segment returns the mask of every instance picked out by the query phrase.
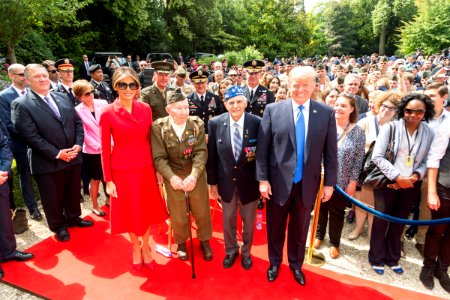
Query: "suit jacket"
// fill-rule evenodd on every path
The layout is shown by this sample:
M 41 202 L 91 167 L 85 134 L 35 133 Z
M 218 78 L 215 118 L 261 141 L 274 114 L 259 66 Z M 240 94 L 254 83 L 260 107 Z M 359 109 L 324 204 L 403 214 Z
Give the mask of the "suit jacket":
M 89 81 L 94 88 L 94 98 L 98 99 L 102 99 L 107 101 L 107 103 L 110 103 L 114 102 L 115 98 L 113 91 L 111 89 L 108 84 L 104 82 L 100 82 L 99 84 L 93 80 Z
M 127 60 L 122 66 L 130 67 L 133 68 L 134 71 L 136 71 L 136 73 L 140 73 L 139 63 L 135 61 L 134 61 L 130 63 Z
M 68 97 L 66 95 L 56 92 L 50 92 L 59 110 L 61 117 L 59 118 L 45 102 L 34 92 L 30 91 L 25 95 L 18 98 L 12 102 L 12 121 L 18 134 L 22 136 L 29 147 L 28 152 L 30 167 L 32 174 L 46 174 L 55 172 L 63 169 L 70 165 L 80 164 L 82 160 L 81 154 L 71 161 L 66 162 L 56 158 L 61 149 L 71 148 L 75 145 L 82 146 L 84 134 L 83 129 L 83 125 Z
M 102 114 L 103 110 L 108 104 L 105 100 L 94 99 L 94 107 L 95 119 L 89 109 L 89 108 L 84 105 L 84 103 L 81 103 L 75 107 L 78 115 L 82 121 L 84 130 L 84 140 L 82 152 L 90 154 L 101 154 L 101 144 L 99 123 L 101 112 Z
M 202 119 L 205 124 L 205 130 L 208 135 L 208 123 L 210 119 L 223 113 L 225 110 L 221 100 L 219 96 L 212 93 L 206 90 L 204 102 L 201 101 L 196 92 L 194 92 L 187 97 L 189 104 L 189 114 L 192 116 L 197 116 Z
M 86 68 L 85 63 L 86 62 L 82 61 L 79 66 L 79 75 L 80 79 L 84 79 L 89 81 L 91 78 L 91 77 L 89 74 L 88 76 L 89 72 L 88 68 Z M 89 61 L 88 63 L 89 67 L 92 65 L 92 62 Z
M 58 90 L 57 88 L 56 92 L 62 93 L 67 95 L 71 102 L 74 107 L 79 104 L 81 103 L 74 95 L 74 94 L 70 92 L 63 86 L 61 82 L 59 83 L 58 84 Z
M 257 176 L 257 181 L 270 181 L 272 192 L 271 201 L 281 206 L 287 202 L 292 187 L 296 161 L 296 150 L 295 127 L 292 106 L 292 99 L 268 105 L 265 111 L 258 134 Z M 337 182 L 337 142 L 336 123 L 333 109 L 321 103 L 310 100 L 310 107 L 308 129 L 305 147 L 302 186 L 302 199 L 306 207 L 312 207 L 318 191 L 321 179 L 321 166 L 323 159 L 324 173 L 324 186 L 334 186 Z
M 263 115 L 264 110 L 267 104 L 275 102 L 275 97 L 273 93 L 268 89 L 260 85 L 258 85 L 258 86 L 255 93 L 254 92 L 253 98 L 250 99 L 251 92 L 249 90 L 248 85 L 245 91 L 246 98 L 250 100 L 246 109 L 246 112 L 262 117 Z
M 12 101 L 19 97 L 19 95 L 13 87 L 10 87 L 0 92 L 0 117 L 3 122 L 6 126 L 8 132 L 5 132 L 9 137 L 11 151 L 14 153 L 24 153 L 27 151 L 27 147 L 26 143 L 23 139 L 17 132 L 11 120 L 11 105 Z
M 358 113 L 363 114 L 361 113 L 366 113 L 368 110 L 368 101 L 360 96 L 359 95 L 355 95 L 356 104 L 357 110 L 358 108 Z
M 258 131 L 261 121 L 260 117 L 245 113 L 243 133 L 242 150 L 238 160 L 236 163 L 232 147 L 230 132 L 230 116 L 228 112 L 214 118 L 209 121 L 209 131 L 207 172 L 207 180 L 209 185 L 218 185 L 219 193 L 223 201 L 230 202 L 236 188 L 240 201 L 245 205 L 258 199 L 260 195 L 259 190 L 259 183 L 256 179 L 256 164 L 257 142 Z

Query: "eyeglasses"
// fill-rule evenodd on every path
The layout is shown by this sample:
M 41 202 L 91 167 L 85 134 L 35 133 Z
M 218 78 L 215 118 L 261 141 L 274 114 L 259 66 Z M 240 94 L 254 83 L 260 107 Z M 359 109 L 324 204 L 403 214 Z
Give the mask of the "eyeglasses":
M 118 82 L 117 85 L 118 89 L 122 90 L 126 90 L 127 88 L 127 87 L 131 90 L 136 90 L 138 89 L 138 85 L 135 83 L 129 83 L 129 84 L 122 82 Z
M 92 90 L 90 91 L 83 94 L 83 95 L 87 97 L 87 96 L 94 95 L 94 90 Z
M 12 74 L 22 77 L 24 77 L 24 73 L 12 73 Z
M 54 74 L 58 72 L 56 69 L 54 70 L 48 70 L 48 72 Z
M 394 111 L 396 108 L 397 107 L 392 107 L 385 104 L 381 104 L 381 108 L 382 107 L 390 111 Z
M 404 109 L 405 113 L 412 115 L 412 114 L 421 115 L 425 113 L 425 110 L 419 109 L 415 110 L 415 109 L 404 108 L 406 109 Z

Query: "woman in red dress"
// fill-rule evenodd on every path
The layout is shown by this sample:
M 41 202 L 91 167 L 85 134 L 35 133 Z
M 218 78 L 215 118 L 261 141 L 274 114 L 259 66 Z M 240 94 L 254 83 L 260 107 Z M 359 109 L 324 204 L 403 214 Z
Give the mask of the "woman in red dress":
M 168 216 L 164 201 L 161 196 L 158 189 L 150 145 L 152 117 L 150 105 L 138 101 L 140 85 L 138 77 L 134 70 L 128 67 L 120 67 L 115 72 L 112 79 L 113 89 L 117 91 L 118 97 L 113 103 L 105 107 L 100 119 L 102 151 L 101 155 L 104 178 L 108 192 L 111 196 L 111 233 L 116 234 L 128 232 L 133 246 L 133 269 L 140 270 L 143 264 L 152 270 L 154 263 L 149 245 L 150 225 L 160 223 L 166 220 Z M 111 146 L 111 137 L 115 143 Z M 140 236 L 142 240 L 142 246 L 140 246 Z

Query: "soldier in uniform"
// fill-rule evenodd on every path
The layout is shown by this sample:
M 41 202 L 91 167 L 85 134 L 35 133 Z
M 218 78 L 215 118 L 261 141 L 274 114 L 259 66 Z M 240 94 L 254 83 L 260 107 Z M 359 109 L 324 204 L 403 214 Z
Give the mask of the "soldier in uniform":
M 89 69 L 89 70 L 91 77 L 90 83 L 94 88 L 94 98 L 97 99 L 101 99 L 105 100 L 109 103 L 110 103 L 114 102 L 115 98 L 113 91 L 110 88 L 107 84 L 103 82 L 103 72 L 100 64 L 93 64 Z
M 61 80 L 58 85 L 56 92 L 60 92 L 66 94 L 70 99 L 73 105 L 75 106 L 81 103 L 75 96 L 72 90 L 72 86 L 74 77 L 74 61 L 70 59 L 64 58 L 66 59 L 60 59 L 55 62 L 55 66 L 58 70 Z
M 275 96 L 269 89 L 264 87 L 259 84 L 262 74 L 262 70 L 265 65 L 263 61 L 259 60 L 246 61 L 243 66 L 246 70 L 248 74 L 248 84 L 245 91 L 246 97 L 250 101 L 246 109 L 248 113 L 256 115 L 262 117 L 265 108 L 267 104 L 275 102 Z
M 170 85 L 170 87 L 174 89 L 179 88 L 181 88 L 183 93 L 186 95 L 188 95 L 194 92 L 194 87 L 190 84 L 186 83 L 185 80 L 187 73 L 186 69 L 182 66 L 179 66 L 175 72 L 174 73 L 175 77 Z
M 155 69 L 154 82 L 152 86 L 145 88 L 141 91 L 140 101 L 145 102 L 149 104 L 151 108 L 153 121 L 168 115 L 166 111 L 166 104 L 167 94 L 171 89 L 167 86 L 170 80 L 171 74 L 175 67 L 170 63 L 161 61 L 157 61 L 152 63 L 152 67 Z
M 195 91 L 187 97 L 189 105 L 189 114 L 192 116 L 197 116 L 201 118 L 205 124 L 206 134 L 207 134 L 208 120 L 223 113 L 225 110 L 219 96 L 207 91 L 208 78 L 208 74 L 202 70 L 198 70 L 190 74 L 190 78 L 194 85 Z
M 196 116 L 189 116 L 189 104 L 185 96 L 179 88 L 168 93 L 168 103 L 166 109 L 169 116 L 156 120 L 152 126 L 152 137 L 151 141 L 154 164 L 158 172 L 162 175 L 167 196 L 167 205 L 174 232 L 175 242 L 178 246 L 177 253 L 180 260 L 188 260 L 189 256 L 186 247 L 186 242 L 189 237 L 189 221 L 186 215 L 185 192 L 189 192 L 190 206 L 197 225 L 197 235 L 200 242 L 204 260 L 209 261 L 214 257 L 209 242 L 212 235 L 212 230 L 208 190 L 205 168 L 207 157 L 204 122 Z

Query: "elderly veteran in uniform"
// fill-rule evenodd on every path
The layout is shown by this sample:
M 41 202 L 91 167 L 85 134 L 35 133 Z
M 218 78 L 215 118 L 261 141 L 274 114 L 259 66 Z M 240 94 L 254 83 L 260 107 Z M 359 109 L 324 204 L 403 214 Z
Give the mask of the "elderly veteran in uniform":
M 93 86 L 94 90 L 94 98 L 97 99 L 101 99 L 105 100 L 109 103 L 110 103 L 114 102 L 115 98 L 114 94 L 110 87 L 105 83 L 102 81 L 104 80 L 103 71 L 100 64 L 95 64 L 90 66 L 89 70 L 91 77 L 90 84 Z
M 225 106 L 228 112 L 210 120 L 208 130 L 210 139 L 208 146 L 207 179 L 210 186 L 210 194 L 213 199 L 222 198 L 225 251 L 226 255 L 223 262 L 223 267 L 227 269 L 232 266 L 239 253 L 239 247 L 236 234 L 237 212 L 239 211 L 243 223 L 242 232 L 241 263 L 243 268 L 247 270 L 252 267 L 252 260 L 250 254 L 253 238 L 255 215 L 259 197 L 259 183 L 256 179 L 256 154 L 258 130 L 261 122 L 261 118 L 245 112 L 247 101 L 242 87 L 232 85 L 225 95 Z
M 155 70 L 154 79 L 154 83 L 149 87 L 142 89 L 140 97 L 140 101 L 144 102 L 150 105 L 152 112 L 152 117 L 153 121 L 168 115 L 166 111 L 166 104 L 167 94 L 171 89 L 167 86 L 170 81 L 171 74 L 174 69 L 174 67 L 171 63 L 167 62 L 159 61 L 152 62 L 152 66 Z
M 252 60 L 244 63 L 244 67 L 248 74 L 248 81 L 247 86 L 245 90 L 245 95 L 248 100 L 249 98 L 249 103 L 246 109 L 246 111 L 252 114 L 262 117 L 265 108 L 267 104 L 275 102 L 275 97 L 273 93 L 267 88 L 260 85 L 260 81 L 262 74 L 262 70 L 265 65 L 263 61 L 259 60 Z
M 186 242 L 189 237 L 189 221 L 186 215 L 185 192 L 189 192 L 190 208 L 198 228 L 197 235 L 200 242 L 204 260 L 209 261 L 214 257 L 209 242 L 212 235 L 212 228 L 205 166 L 207 159 L 207 148 L 205 138 L 204 122 L 196 116 L 189 116 L 189 102 L 179 88 L 168 93 L 166 110 L 169 116 L 156 120 L 152 125 L 152 136 L 151 140 L 154 164 L 158 172 L 163 176 L 167 197 L 167 205 L 174 232 L 175 242 L 178 246 L 177 255 L 182 260 L 189 260 L 189 255 L 186 248 Z
M 64 58 L 65 59 L 60 59 L 55 62 L 55 66 L 60 74 L 60 81 L 57 88 L 56 92 L 60 92 L 66 94 L 70 99 L 74 107 L 75 106 L 81 103 L 75 96 L 72 89 L 72 86 L 74 78 L 74 61 L 70 59 Z
M 192 116 L 197 116 L 202 119 L 205 124 L 206 134 L 208 134 L 207 127 L 208 129 L 208 121 L 212 118 L 221 114 L 225 111 L 219 96 L 208 91 L 207 92 L 208 77 L 208 73 L 200 69 L 190 74 L 190 78 L 194 85 L 195 91 L 187 97 L 189 105 L 189 114 Z

